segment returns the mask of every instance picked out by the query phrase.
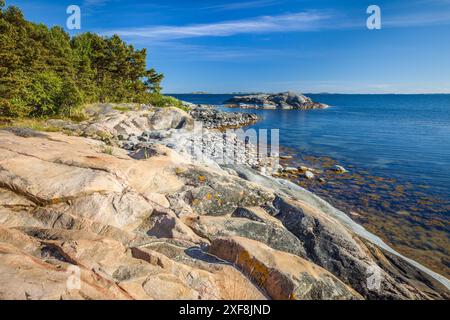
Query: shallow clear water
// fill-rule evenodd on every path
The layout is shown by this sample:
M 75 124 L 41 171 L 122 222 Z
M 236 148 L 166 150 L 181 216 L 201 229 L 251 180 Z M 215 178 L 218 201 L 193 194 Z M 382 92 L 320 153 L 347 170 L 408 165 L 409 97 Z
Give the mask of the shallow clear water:
M 304 111 L 296 110 L 249 110 L 231 109 L 229 110 L 256 113 L 262 117 L 261 121 L 251 127 L 256 128 L 280 128 L 280 144 L 298 151 L 321 156 L 330 156 L 345 165 L 354 165 L 355 168 L 369 170 L 373 175 L 392 177 L 418 185 L 428 185 L 430 193 L 446 196 L 450 195 L 450 95 L 357 95 L 309 94 L 314 101 L 330 104 L 329 109 Z M 220 105 L 232 95 L 172 95 L 188 102 Z
M 293 159 L 281 163 L 286 166 L 306 165 L 323 170 L 319 177 L 325 179 L 323 183 L 316 179 L 309 180 L 297 175 L 287 175 L 286 178 L 314 193 L 345 213 L 405 255 L 418 261 L 450 279 L 450 95 L 309 95 L 313 100 L 331 105 L 329 109 L 304 111 L 294 110 L 243 110 L 220 107 L 225 110 L 257 113 L 263 120 L 250 127 L 267 129 L 280 128 L 280 142 L 285 151 L 293 155 Z M 204 103 L 220 105 L 232 95 L 176 95 L 180 99 L 196 103 Z M 336 163 L 343 165 L 350 170 L 348 174 L 336 175 L 326 169 Z

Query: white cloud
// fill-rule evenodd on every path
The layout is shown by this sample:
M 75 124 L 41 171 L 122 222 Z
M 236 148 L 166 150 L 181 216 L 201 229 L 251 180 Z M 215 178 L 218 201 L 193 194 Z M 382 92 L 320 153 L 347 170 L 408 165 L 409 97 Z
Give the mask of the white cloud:
M 231 2 L 223 4 L 205 7 L 202 9 L 215 10 L 224 10 L 222 11 L 231 10 L 236 10 L 253 8 L 257 8 L 270 6 L 280 2 L 278 1 L 280 0 L 257 0 L 253 1 L 247 1 Z
M 450 24 L 450 11 L 442 11 L 438 12 L 434 11 L 430 12 L 424 12 L 408 14 L 401 15 L 389 17 L 389 16 L 382 20 L 383 26 L 392 27 L 418 27 L 438 25 L 446 25 Z
M 320 29 L 324 27 L 326 22 L 333 17 L 329 14 L 324 12 L 314 11 L 310 11 L 273 16 L 264 16 L 240 20 L 216 22 L 217 23 L 187 25 L 183 26 L 154 26 L 139 28 L 116 30 L 110 30 L 104 34 L 110 35 L 115 34 L 126 37 L 149 38 L 157 40 L 166 40 L 212 36 L 219 37 L 242 34 L 284 32 L 293 31 L 312 31 Z
M 83 5 L 84 6 L 86 7 L 101 6 L 105 5 L 106 3 L 110 1 L 111 0 L 84 0 Z
M 190 44 L 174 41 L 173 42 L 167 41 L 152 41 L 151 46 L 155 53 L 155 55 L 152 54 L 153 58 L 157 57 L 166 60 L 179 60 L 181 55 L 184 61 L 238 61 L 264 61 L 269 57 L 272 59 L 277 58 L 295 59 L 317 57 L 323 53 L 314 50 L 277 48 L 270 49 L 266 48 L 239 46 L 227 47 L 229 46 L 211 45 L 206 46 L 200 45 Z M 148 45 L 147 38 L 140 41 L 134 42 L 143 46 Z M 162 54 L 157 54 L 161 52 L 165 52 Z

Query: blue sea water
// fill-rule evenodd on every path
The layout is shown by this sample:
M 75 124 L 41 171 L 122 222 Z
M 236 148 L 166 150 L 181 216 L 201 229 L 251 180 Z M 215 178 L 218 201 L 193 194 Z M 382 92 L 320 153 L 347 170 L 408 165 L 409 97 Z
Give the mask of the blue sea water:
M 351 165 L 358 169 L 368 170 L 375 175 L 395 178 L 418 185 L 427 185 L 430 193 L 450 197 L 450 95 L 439 94 L 423 95 L 352 95 L 330 94 L 310 94 L 309 96 L 315 101 L 331 105 L 329 109 L 304 111 L 298 110 L 251 110 L 230 109 L 220 106 L 224 110 L 256 113 L 263 119 L 251 128 L 280 129 L 280 144 L 293 149 L 300 153 L 313 154 L 319 156 L 330 156 L 344 165 Z M 175 98 L 194 103 L 221 105 L 233 95 L 185 94 L 174 94 Z

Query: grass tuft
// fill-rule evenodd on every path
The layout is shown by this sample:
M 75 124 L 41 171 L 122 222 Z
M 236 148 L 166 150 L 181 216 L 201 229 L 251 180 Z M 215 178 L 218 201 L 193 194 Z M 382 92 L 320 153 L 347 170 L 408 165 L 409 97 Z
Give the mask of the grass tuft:
M 155 107 L 161 108 L 174 107 L 181 109 L 185 111 L 190 111 L 188 110 L 190 109 L 183 105 L 183 103 L 179 100 L 173 97 L 159 94 L 149 94 L 147 102 Z
M 110 155 L 113 155 L 113 148 L 111 146 L 107 146 L 103 148 L 102 153 Z
M 46 122 L 46 119 L 36 118 L 0 118 L 0 129 L 6 129 L 15 127 L 16 128 L 27 128 L 31 129 L 35 131 L 48 132 L 60 132 L 63 130 L 58 127 L 50 125 Z

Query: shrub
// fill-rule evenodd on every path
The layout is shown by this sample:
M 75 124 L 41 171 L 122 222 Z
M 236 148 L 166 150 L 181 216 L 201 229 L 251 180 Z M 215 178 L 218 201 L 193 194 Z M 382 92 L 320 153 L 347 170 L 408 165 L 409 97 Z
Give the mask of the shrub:
M 25 101 L 19 98 L 14 98 L 10 100 L 4 99 L 5 98 L 0 98 L 0 115 L 8 117 L 25 117 L 29 115 L 31 113 L 32 109 Z
M 57 100 L 58 108 L 57 113 L 64 116 L 71 118 L 75 118 L 79 117 L 82 113 L 81 104 L 82 106 L 82 95 L 74 82 L 69 80 L 64 82 L 58 97 L 58 102 Z
M 146 102 L 156 107 L 161 108 L 172 107 L 176 107 L 186 111 L 189 109 L 183 105 L 181 101 L 173 97 L 161 95 L 162 94 L 149 94 Z
M 32 109 L 31 115 L 39 117 L 58 114 L 59 104 L 62 94 L 62 90 L 63 84 L 61 79 L 53 72 L 36 73 L 34 76 L 29 87 L 25 88 L 23 95 L 23 98 L 27 105 L 31 107 Z

